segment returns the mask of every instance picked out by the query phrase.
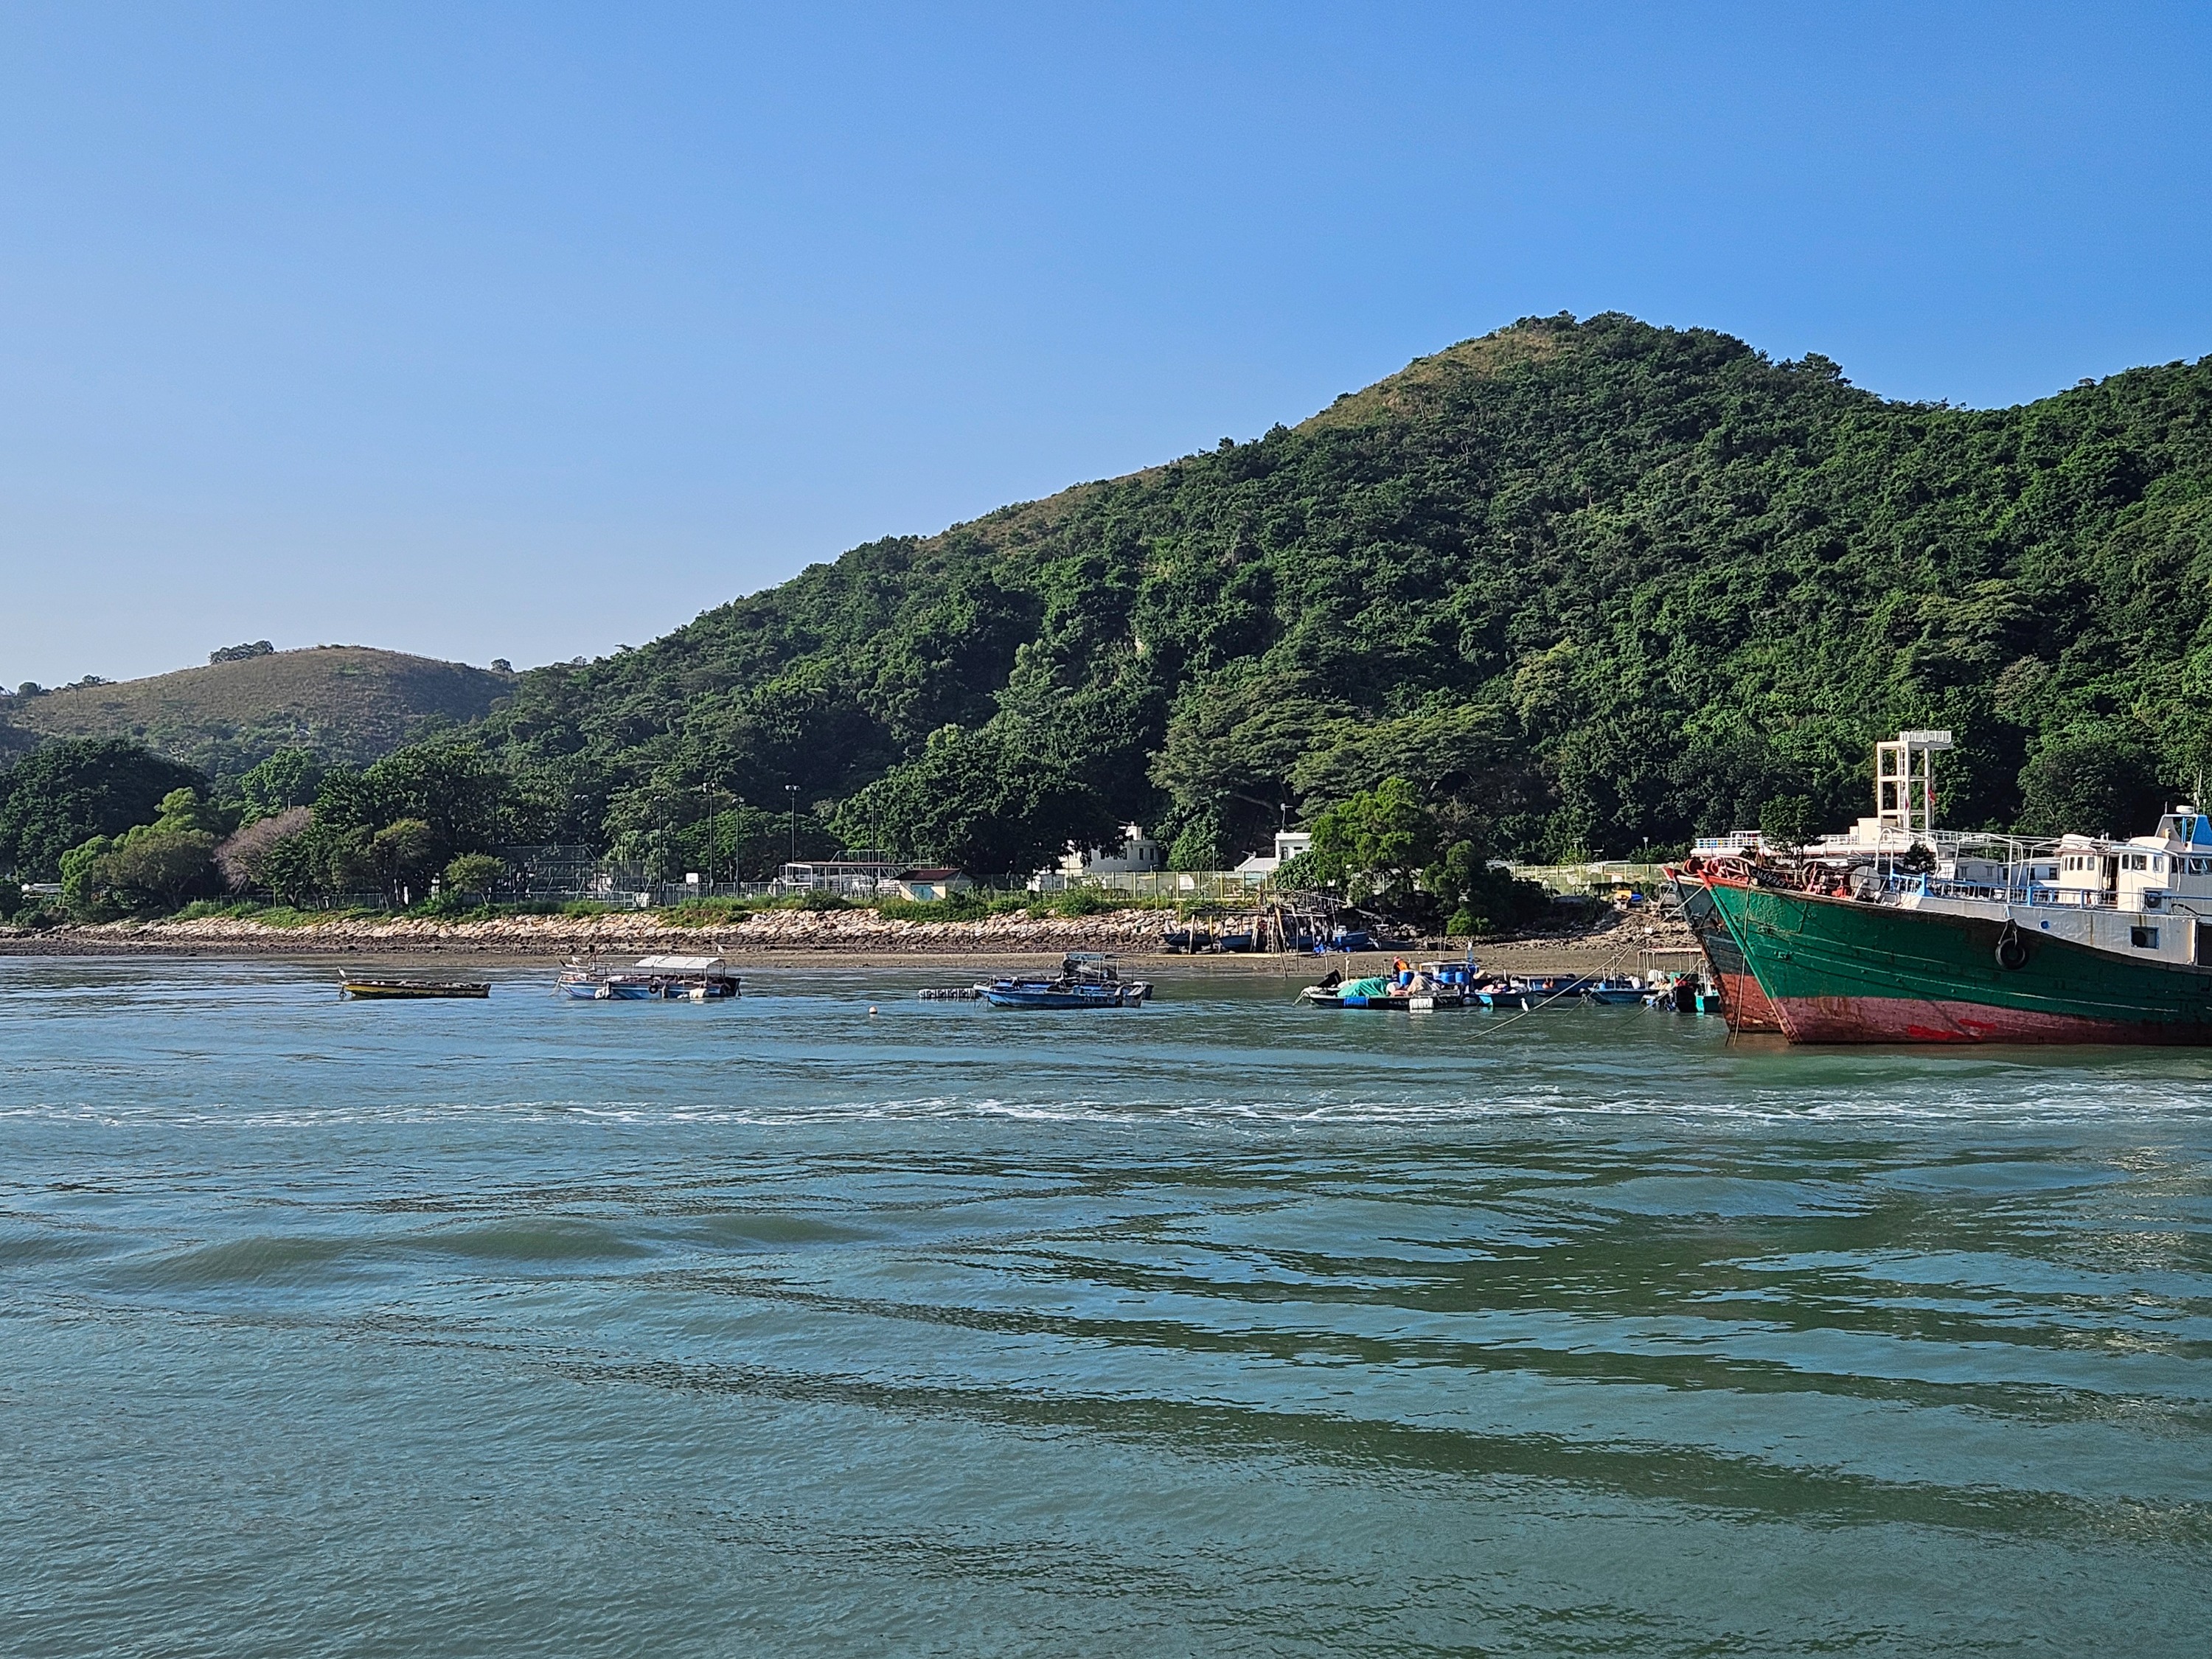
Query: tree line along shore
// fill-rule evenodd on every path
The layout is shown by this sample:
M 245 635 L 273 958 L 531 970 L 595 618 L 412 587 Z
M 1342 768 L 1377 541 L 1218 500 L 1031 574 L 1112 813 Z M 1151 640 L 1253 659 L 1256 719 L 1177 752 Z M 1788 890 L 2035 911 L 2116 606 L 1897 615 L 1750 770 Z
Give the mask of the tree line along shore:
M 276 929 L 348 925 L 492 925 L 561 915 L 587 929 L 614 907 L 604 897 L 529 900 L 525 873 L 499 837 L 512 831 L 513 781 L 477 744 L 442 738 L 403 748 L 365 768 L 326 767 L 304 749 L 282 749 L 224 787 L 126 739 L 76 739 L 48 744 L 0 774 L 0 864 L 52 880 L 0 879 L 0 921 L 29 932 L 160 921 L 212 932 L 230 922 Z M 1321 908 L 1363 904 L 1407 933 L 1486 936 L 1542 917 L 1553 897 L 1449 833 L 1446 818 L 1395 776 L 1322 811 L 1305 848 L 1273 875 Z M 729 844 L 677 848 L 708 869 L 781 871 L 775 891 L 714 895 L 712 879 L 670 917 L 675 927 L 911 928 L 1072 922 L 1110 913 L 1169 913 L 1221 908 L 1222 900 L 1137 899 L 1087 885 L 981 887 L 963 870 L 942 869 L 928 898 L 791 889 L 792 864 L 733 834 Z M 1272 905 L 1276 893 L 1238 884 L 1230 908 Z M 792 922 L 787 913 L 830 915 L 848 910 L 867 918 L 848 924 Z M 989 873 L 1018 884 L 1033 872 L 1025 867 Z M 799 846 L 795 810 L 788 848 Z

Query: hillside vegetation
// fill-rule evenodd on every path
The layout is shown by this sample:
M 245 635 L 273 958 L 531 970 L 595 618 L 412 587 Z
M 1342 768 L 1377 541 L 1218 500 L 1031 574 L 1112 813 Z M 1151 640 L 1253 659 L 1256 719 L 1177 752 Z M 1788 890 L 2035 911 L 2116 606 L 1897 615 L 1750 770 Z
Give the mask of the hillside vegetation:
M 199 807 L 254 832 L 252 883 L 277 895 L 412 890 L 424 873 L 512 842 L 588 842 L 654 869 L 758 875 L 787 854 L 861 847 L 1016 875 L 1133 818 L 1157 830 L 1185 869 L 1230 863 L 1286 823 L 1316 828 L 1313 878 L 1413 895 L 1439 914 L 1498 920 L 1519 901 L 1486 874 L 1487 853 L 1551 860 L 1676 844 L 1705 830 L 1838 824 L 1867 810 L 1870 744 L 1903 726 L 1948 726 L 1960 738 L 1939 775 L 1942 817 L 1954 826 L 2129 831 L 2212 774 L 2212 359 L 2134 370 L 2014 409 L 1984 411 L 1881 400 L 1819 356 L 1778 363 L 1730 337 L 1605 317 L 1535 319 L 1438 353 L 1291 428 L 921 537 L 879 540 L 615 657 L 510 677 L 358 648 L 250 654 L 159 679 L 9 700 L 9 718 L 35 733 L 132 736 L 212 775 Z M 172 818 L 166 781 L 94 745 L 0 773 L 0 854 L 34 875 L 105 835 L 118 891 L 156 891 L 124 870 Z
M 1624 850 L 1756 821 L 1770 802 L 1802 796 L 1831 823 L 1866 811 L 1870 744 L 1905 725 L 1949 726 L 1961 745 L 1944 763 L 1943 814 L 1953 824 L 2118 829 L 2161 788 L 2192 788 L 2212 757 L 2212 360 L 2136 369 L 2019 408 L 1990 411 L 1889 402 L 1855 387 L 1825 358 L 1777 362 L 1729 336 L 1607 317 L 1533 319 L 1427 358 L 1292 428 L 999 513 L 933 537 L 884 538 L 612 659 L 531 672 L 484 729 L 544 832 L 612 836 L 652 812 L 695 813 L 705 782 L 777 806 L 791 782 L 853 840 L 1006 867 L 1124 817 L 1161 826 L 1185 865 L 1222 861 L 1389 777 L 1404 777 L 1460 831 L 1530 856 Z
M 481 720 L 514 685 L 512 677 L 462 665 L 362 647 L 337 646 L 252 654 L 140 680 L 58 689 L 0 702 L 0 721 L 14 730 L 0 735 L 0 752 L 23 747 L 27 738 L 127 737 L 222 781 L 235 778 L 279 749 L 303 746 L 335 763 L 366 764 L 441 726 L 461 726 Z

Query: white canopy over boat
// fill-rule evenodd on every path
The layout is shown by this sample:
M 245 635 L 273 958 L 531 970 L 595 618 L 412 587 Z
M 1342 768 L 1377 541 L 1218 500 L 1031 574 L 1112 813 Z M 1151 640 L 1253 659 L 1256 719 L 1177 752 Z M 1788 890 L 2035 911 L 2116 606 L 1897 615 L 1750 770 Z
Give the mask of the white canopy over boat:
M 650 955 L 640 958 L 635 966 L 639 969 L 670 973 L 697 974 L 712 972 L 723 967 L 725 960 L 719 957 L 675 955 Z

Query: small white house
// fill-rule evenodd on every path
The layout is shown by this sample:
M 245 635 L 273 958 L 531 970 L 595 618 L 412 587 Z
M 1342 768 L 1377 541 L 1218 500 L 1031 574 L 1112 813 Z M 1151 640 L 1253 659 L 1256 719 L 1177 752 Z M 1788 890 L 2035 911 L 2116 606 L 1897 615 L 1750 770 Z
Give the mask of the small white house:
M 1273 855 L 1252 854 L 1236 867 L 1236 873 L 1250 878 L 1271 877 L 1290 859 L 1310 850 L 1313 837 L 1310 832 L 1279 831 L 1274 836 Z

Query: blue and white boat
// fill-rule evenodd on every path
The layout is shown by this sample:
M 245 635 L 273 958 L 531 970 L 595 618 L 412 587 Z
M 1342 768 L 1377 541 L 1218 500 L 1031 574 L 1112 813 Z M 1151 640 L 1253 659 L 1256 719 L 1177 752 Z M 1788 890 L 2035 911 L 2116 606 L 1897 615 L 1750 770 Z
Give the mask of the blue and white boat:
M 741 981 L 719 957 L 656 955 L 641 957 L 629 968 L 602 967 L 594 962 L 569 961 L 558 979 L 556 989 L 570 999 L 593 1000 L 681 1000 L 698 1002 L 731 999 L 738 995 Z
M 1640 980 L 1622 976 L 1612 976 L 1592 981 L 1584 986 L 1582 994 L 1586 1000 L 1593 1003 L 1612 1006 L 1640 1006 L 1649 994 L 1649 988 Z
M 1471 954 L 1465 961 L 1438 961 L 1397 965 L 1390 973 L 1346 981 L 1337 971 L 1300 992 L 1301 1000 L 1314 1006 L 1419 1012 L 1468 1007 L 1474 1000 L 1480 971 Z
M 1139 1006 L 1152 992 L 1150 982 L 1121 979 L 1113 957 L 1094 952 L 1069 952 L 1057 975 L 1043 977 L 1003 975 L 981 988 L 984 1000 L 994 1007 L 1061 1010 Z

